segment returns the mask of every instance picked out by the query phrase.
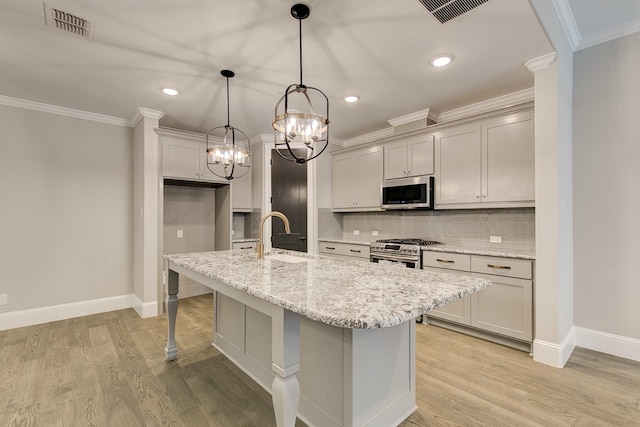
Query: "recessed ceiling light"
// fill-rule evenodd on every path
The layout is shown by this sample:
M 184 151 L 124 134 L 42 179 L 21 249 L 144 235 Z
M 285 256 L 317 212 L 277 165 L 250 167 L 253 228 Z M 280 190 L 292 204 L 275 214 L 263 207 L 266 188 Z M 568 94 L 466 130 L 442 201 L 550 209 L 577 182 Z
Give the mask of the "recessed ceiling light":
M 167 95 L 171 96 L 175 96 L 178 95 L 179 92 L 177 90 L 170 88 L 163 88 L 162 91 L 164 93 Z
M 359 100 L 359 96 L 355 95 L 347 95 L 349 96 L 345 96 L 344 99 L 345 102 L 351 103 L 355 102 Z
M 441 67 L 447 65 L 452 61 L 453 57 L 451 55 L 445 54 L 447 55 L 439 55 L 431 59 L 431 64 L 436 67 Z

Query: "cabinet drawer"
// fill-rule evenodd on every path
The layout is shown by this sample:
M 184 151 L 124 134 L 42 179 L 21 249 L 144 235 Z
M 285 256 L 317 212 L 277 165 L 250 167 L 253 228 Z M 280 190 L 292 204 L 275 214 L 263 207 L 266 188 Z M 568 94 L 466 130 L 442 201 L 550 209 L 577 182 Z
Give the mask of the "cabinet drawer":
M 340 243 L 320 242 L 319 243 L 319 252 L 325 254 L 342 255 L 343 253 L 344 245 Z
M 343 246 L 343 255 L 353 257 L 364 258 L 369 259 L 370 255 L 370 247 L 367 245 L 345 244 Z
M 232 243 L 232 249 L 240 249 L 244 250 L 255 249 L 257 244 L 257 242 L 236 242 Z
M 532 264 L 530 260 L 511 259 L 491 257 L 471 256 L 471 270 L 476 273 L 481 273 L 507 277 L 512 277 L 526 279 L 532 279 Z
M 464 254 L 451 253 L 427 251 L 423 251 L 423 268 L 426 267 L 443 268 L 453 270 L 470 271 L 471 261 L 470 262 L 471 256 Z

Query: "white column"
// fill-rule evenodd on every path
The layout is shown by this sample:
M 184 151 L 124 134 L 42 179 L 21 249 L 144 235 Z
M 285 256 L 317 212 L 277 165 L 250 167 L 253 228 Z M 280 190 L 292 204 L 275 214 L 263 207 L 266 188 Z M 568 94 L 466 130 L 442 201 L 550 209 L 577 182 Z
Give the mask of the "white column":
M 277 427 L 294 427 L 297 413 L 300 393 L 300 387 L 296 375 L 300 368 L 300 316 L 285 309 L 280 309 L 278 313 L 272 317 L 272 369 L 276 374 L 272 384 L 272 397 Z
M 134 273 L 134 292 L 137 299 L 135 309 L 141 317 L 148 317 L 157 315 L 161 310 L 162 297 L 160 297 L 162 264 L 161 255 L 161 245 L 159 239 L 159 232 L 162 225 L 159 219 L 160 212 L 159 199 L 161 180 L 160 153 L 158 137 L 155 131 L 159 126 L 159 120 L 165 113 L 144 108 L 139 108 L 139 113 L 134 120 Z

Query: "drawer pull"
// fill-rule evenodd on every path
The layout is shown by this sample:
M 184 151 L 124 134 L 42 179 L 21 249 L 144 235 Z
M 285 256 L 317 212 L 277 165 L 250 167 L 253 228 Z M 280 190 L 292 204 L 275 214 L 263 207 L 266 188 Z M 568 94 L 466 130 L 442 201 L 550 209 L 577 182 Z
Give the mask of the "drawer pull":
M 248 246 L 244 247 L 239 248 L 241 249 L 253 249 L 253 247 L 251 246 Z
M 436 261 L 446 263 L 450 263 L 452 264 L 456 262 L 454 260 L 450 260 L 442 259 L 437 258 Z
M 359 250 L 350 249 L 350 252 L 356 253 L 360 253 L 363 251 Z
M 499 265 L 487 264 L 487 267 L 497 269 L 504 269 L 509 270 L 512 268 L 509 266 L 503 266 Z
M 325 247 L 327 250 L 334 250 L 337 248 L 333 247 L 327 247 L 329 246 Z

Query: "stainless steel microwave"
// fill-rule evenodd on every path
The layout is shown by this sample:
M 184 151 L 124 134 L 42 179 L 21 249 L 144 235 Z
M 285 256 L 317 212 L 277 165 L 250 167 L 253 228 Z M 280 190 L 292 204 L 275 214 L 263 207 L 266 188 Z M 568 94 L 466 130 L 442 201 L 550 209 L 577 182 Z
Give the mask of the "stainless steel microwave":
M 388 181 L 383 182 L 381 186 L 381 198 L 382 202 L 381 207 L 386 210 L 401 209 L 433 209 L 433 198 L 434 176 L 422 176 L 424 177 L 407 178 Z

